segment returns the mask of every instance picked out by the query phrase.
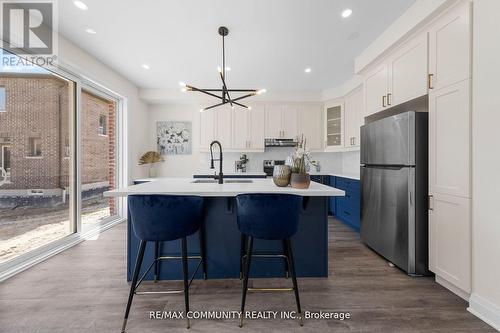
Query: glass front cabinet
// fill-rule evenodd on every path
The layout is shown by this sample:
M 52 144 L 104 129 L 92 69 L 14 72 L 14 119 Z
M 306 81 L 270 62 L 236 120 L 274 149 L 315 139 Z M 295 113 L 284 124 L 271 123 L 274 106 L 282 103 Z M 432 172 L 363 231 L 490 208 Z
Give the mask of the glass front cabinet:
M 324 141 L 325 151 L 341 151 L 343 147 L 344 117 L 344 101 L 341 99 L 335 99 L 337 100 L 332 100 L 325 103 L 325 118 Z

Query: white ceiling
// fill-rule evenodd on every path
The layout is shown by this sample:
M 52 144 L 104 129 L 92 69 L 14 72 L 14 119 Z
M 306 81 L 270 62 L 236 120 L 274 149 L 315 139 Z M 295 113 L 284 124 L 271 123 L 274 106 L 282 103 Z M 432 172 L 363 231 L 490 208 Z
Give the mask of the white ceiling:
M 182 81 L 201 88 L 219 88 L 220 84 L 217 69 L 221 62 L 221 38 L 217 32 L 218 26 L 225 25 L 230 31 L 226 41 L 226 60 L 232 71 L 226 74 L 229 88 L 266 88 L 270 91 L 317 91 L 337 86 L 352 76 L 354 58 L 416 0 L 195 0 L 185 1 L 83 0 L 89 10 L 83 11 L 75 7 L 72 0 L 60 1 L 60 33 L 142 88 L 179 89 L 178 82 Z M 340 15 L 344 8 L 350 8 L 354 11 L 351 17 L 344 19 Z M 92 35 L 84 31 L 89 27 L 98 32 Z M 142 69 L 141 65 L 146 63 L 150 66 L 149 70 Z M 310 74 L 303 73 L 306 67 L 313 69 Z M 353 34 L 359 37 L 350 40 Z

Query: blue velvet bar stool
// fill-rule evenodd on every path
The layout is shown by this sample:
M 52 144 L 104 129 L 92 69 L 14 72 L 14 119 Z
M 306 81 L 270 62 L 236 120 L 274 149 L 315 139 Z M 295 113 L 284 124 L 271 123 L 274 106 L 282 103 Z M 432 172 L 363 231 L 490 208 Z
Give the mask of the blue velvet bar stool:
M 140 240 L 139 251 L 137 256 L 122 328 L 122 333 L 126 331 L 125 330 L 134 294 L 142 294 L 137 289 L 148 272 L 160 259 L 179 259 L 179 257 L 158 257 L 157 242 L 170 241 L 181 239 L 181 256 L 183 271 L 183 279 L 184 285 L 182 290 L 174 291 L 142 292 L 147 294 L 162 293 L 171 293 L 184 292 L 186 314 L 189 310 L 189 298 L 188 289 L 198 269 L 204 258 L 196 257 L 188 257 L 187 252 L 187 237 L 199 230 L 203 216 L 203 198 L 194 196 L 148 195 L 128 195 L 128 205 L 131 221 L 135 235 Z M 139 280 L 139 275 L 147 242 L 155 242 L 155 258 L 149 267 Z M 188 281 L 188 259 L 200 259 L 198 265 L 189 282 Z M 188 318 L 187 319 L 187 329 L 191 326 Z
M 241 312 L 244 313 L 247 290 L 256 291 L 293 290 L 295 294 L 295 299 L 299 318 L 299 322 L 301 326 L 303 325 L 302 314 L 292 249 L 291 238 L 298 230 L 299 218 L 302 206 L 302 197 L 288 194 L 244 194 L 236 196 L 236 207 L 238 228 L 246 240 L 243 259 L 243 286 L 241 304 Z M 266 288 L 262 289 L 252 288 L 248 288 L 248 284 L 251 261 L 252 257 L 277 257 L 284 257 L 286 265 L 285 270 L 290 273 L 292 280 L 293 288 Z M 284 243 L 285 249 L 283 254 L 261 254 L 253 253 L 253 243 L 254 239 L 275 240 L 279 240 Z M 243 316 L 241 316 L 239 326 L 242 327 L 243 323 Z

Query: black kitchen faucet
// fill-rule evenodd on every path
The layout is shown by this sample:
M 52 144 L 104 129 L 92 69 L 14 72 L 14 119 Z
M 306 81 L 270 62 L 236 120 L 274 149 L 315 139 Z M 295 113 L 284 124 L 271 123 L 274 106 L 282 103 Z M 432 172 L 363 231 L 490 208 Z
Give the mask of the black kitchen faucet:
M 219 176 L 215 175 L 214 178 L 217 179 L 219 184 L 223 184 L 223 174 L 222 170 L 223 166 L 223 156 L 221 143 L 216 140 L 211 142 L 210 146 L 211 162 L 211 169 L 214 169 L 214 161 L 219 161 L 220 170 L 219 172 Z M 214 159 L 213 157 L 213 153 L 212 148 L 215 143 L 219 146 L 219 159 Z

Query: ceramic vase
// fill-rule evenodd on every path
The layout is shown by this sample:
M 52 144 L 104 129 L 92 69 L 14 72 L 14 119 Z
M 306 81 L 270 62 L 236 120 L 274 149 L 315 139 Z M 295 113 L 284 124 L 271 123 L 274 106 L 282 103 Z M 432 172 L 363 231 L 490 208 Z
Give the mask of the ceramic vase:
M 291 173 L 290 183 L 293 188 L 301 189 L 305 189 L 309 188 L 310 184 L 310 175 L 307 173 Z
M 290 182 L 291 170 L 289 166 L 285 165 L 275 165 L 273 171 L 273 181 L 276 185 L 280 187 L 284 187 L 288 186 Z

